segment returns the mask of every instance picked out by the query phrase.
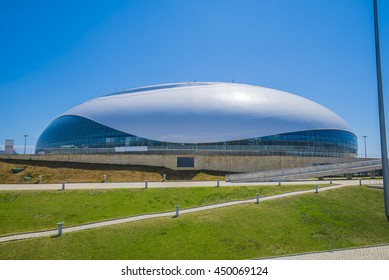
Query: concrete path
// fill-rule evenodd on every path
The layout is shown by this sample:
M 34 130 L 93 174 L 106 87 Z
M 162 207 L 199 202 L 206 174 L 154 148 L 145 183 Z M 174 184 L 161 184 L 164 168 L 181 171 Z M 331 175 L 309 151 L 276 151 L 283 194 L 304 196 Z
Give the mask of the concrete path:
M 389 260 L 389 245 L 382 245 L 380 246 L 364 247 L 353 249 L 338 250 L 321 252 L 301 254 L 299 255 L 293 255 L 281 257 L 271 258 L 271 260 Z
M 155 218 L 162 217 L 171 217 L 175 216 L 175 211 L 171 212 L 159 213 L 134 216 L 130 217 L 98 222 L 75 226 L 70 227 L 66 227 L 65 223 L 62 233 L 66 233 L 83 230 L 94 228 L 107 226 L 124 223 L 142 220 Z M 186 209 L 180 210 L 180 215 L 185 214 L 208 210 L 248 203 L 255 203 L 257 199 L 248 199 L 250 200 L 234 201 L 209 205 Z M 0 237 L 0 243 L 3 242 L 18 240 L 32 238 L 46 236 L 52 236 L 57 234 L 57 230 L 51 230 L 47 231 L 27 233 L 4 236 Z M 299 195 L 315 192 L 315 189 L 309 190 L 299 191 L 287 193 L 265 197 L 260 198 L 260 202 L 262 201 L 294 196 Z M 340 184 L 333 186 L 320 188 L 319 192 L 350 186 L 350 184 Z M 353 182 L 355 186 L 355 181 L 353 181 Z
M 127 188 L 145 188 L 145 182 L 134 182 L 130 183 L 65 183 L 65 189 L 104 189 Z M 218 183 L 217 181 L 170 181 L 166 182 L 147 182 L 147 188 L 159 188 L 182 187 L 216 187 Z M 62 184 L 58 183 L 59 184 L 0 184 L 0 191 L 19 190 L 59 190 L 62 188 Z M 219 181 L 219 186 L 248 186 L 271 185 L 278 185 L 278 182 L 268 182 L 234 183 L 222 181 Z M 299 180 L 301 181 L 285 182 L 280 183 L 283 185 L 314 184 L 329 184 L 331 181 L 317 181 Z M 333 180 L 333 184 L 338 184 L 355 185 L 359 184 L 359 180 Z M 369 184 L 370 180 L 363 180 L 362 184 Z

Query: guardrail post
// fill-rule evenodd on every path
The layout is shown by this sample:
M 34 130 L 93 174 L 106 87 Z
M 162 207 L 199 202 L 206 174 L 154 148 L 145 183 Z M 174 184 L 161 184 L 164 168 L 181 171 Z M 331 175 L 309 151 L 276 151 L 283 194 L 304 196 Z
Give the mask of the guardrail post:
M 148 187 L 148 181 L 145 181 L 145 189 L 149 188 Z
M 259 203 L 260 196 L 257 192 L 256 197 L 256 204 L 260 204 Z
M 65 186 L 66 182 L 62 182 L 61 190 L 65 190 Z
M 332 184 L 332 176 L 330 179 L 330 184 Z
M 279 186 L 281 186 L 281 180 L 279 180 L 278 185 Z
M 217 187 L 221 186 L 220 185 L 220 180 L 217 180 Z
M 57 228 L 58 232 L 57 236 L 61 236 L 62 234 L 62 229 L 64 222 L 58 222 L 57 224 Z
M 362 184 L 362 179 L 359 179 L 359 186 L 363 185 Z
M 315 188 L 315 193 L 318 193 L 318 185 L 316 183 Z
M 179 205 L 176 205 L 175 213 L 175 217 L 178 217 L 179 215 Z

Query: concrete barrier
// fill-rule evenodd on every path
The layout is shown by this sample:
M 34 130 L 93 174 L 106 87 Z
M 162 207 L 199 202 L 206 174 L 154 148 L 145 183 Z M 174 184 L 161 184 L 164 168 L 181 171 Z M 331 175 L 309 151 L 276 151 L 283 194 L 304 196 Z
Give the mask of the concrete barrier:
M 88 163 L 107 164 L 130 165 L 164 167 L 175 170 L 204 170 L 234 172 L 246 172 L 267 171 L 279 169 L 285 169 L 293 167 L 309 167 L 313 165 L 338 163 L 342 162 L 355 161 L 355 158 L 304 157 L 292 156 L 275 156 L 241 155 L 215 155 L 193 154 L 194 160 L 194 167 L 186 168 L 177 167 L 177 157 L 188 156 L 187 154 L 180 154 L 178 151 L 177 154 L 140 154 L 136 153 L 116 154 L 42 154 L 20 155 L 7 155 L 1 154 L 0 159 L 7 160 L 47 161 L 62 162 Z M 365 159 L 356 159 L 359 160 L 367 160 Z

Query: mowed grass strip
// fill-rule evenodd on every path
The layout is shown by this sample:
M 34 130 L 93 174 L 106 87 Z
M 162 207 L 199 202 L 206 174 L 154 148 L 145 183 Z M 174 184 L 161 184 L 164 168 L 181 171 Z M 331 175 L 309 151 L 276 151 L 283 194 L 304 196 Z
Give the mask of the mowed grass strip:
M 98 189 L 90 190 L 41 191 L 0 191 L 0 235 L 56 228 L 56 222 L 65 222 L 64 226 L 68 226 L 111 219 L 149 213 L 174 211 L 175 205 L 180 205 L 180 209 L 234 200 L 254 199 L 256 193 L 265 196 L 299 190 L 314 189 L 313 185 L 288 185 L 283 186 L 254 186 L 232 187 L 204 187 L 182 188 L 117 189 L 111 190 Z
M 183 215 L 178 218 L 160 218 L 65 234 L 58 238 L 41 238 L 4 243 L 0 243 L 0 259 L 246 259 L 325 250 L 343 248 L 389 243 L 389 225 L 384 214 L 383 195 L 382 191 L 369 189 L 364 187 L 347 187 L 316 194 L 307 194 L 295 197 L 264 201 L 259 204 L 248 204 Z

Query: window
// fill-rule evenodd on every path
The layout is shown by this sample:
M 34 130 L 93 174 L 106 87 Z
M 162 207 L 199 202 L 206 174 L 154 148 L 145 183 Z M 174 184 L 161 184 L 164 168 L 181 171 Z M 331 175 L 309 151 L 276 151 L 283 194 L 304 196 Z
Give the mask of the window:
M 194 158 L 192 157 L 177 157 L 177 167 L 194 167 Z

